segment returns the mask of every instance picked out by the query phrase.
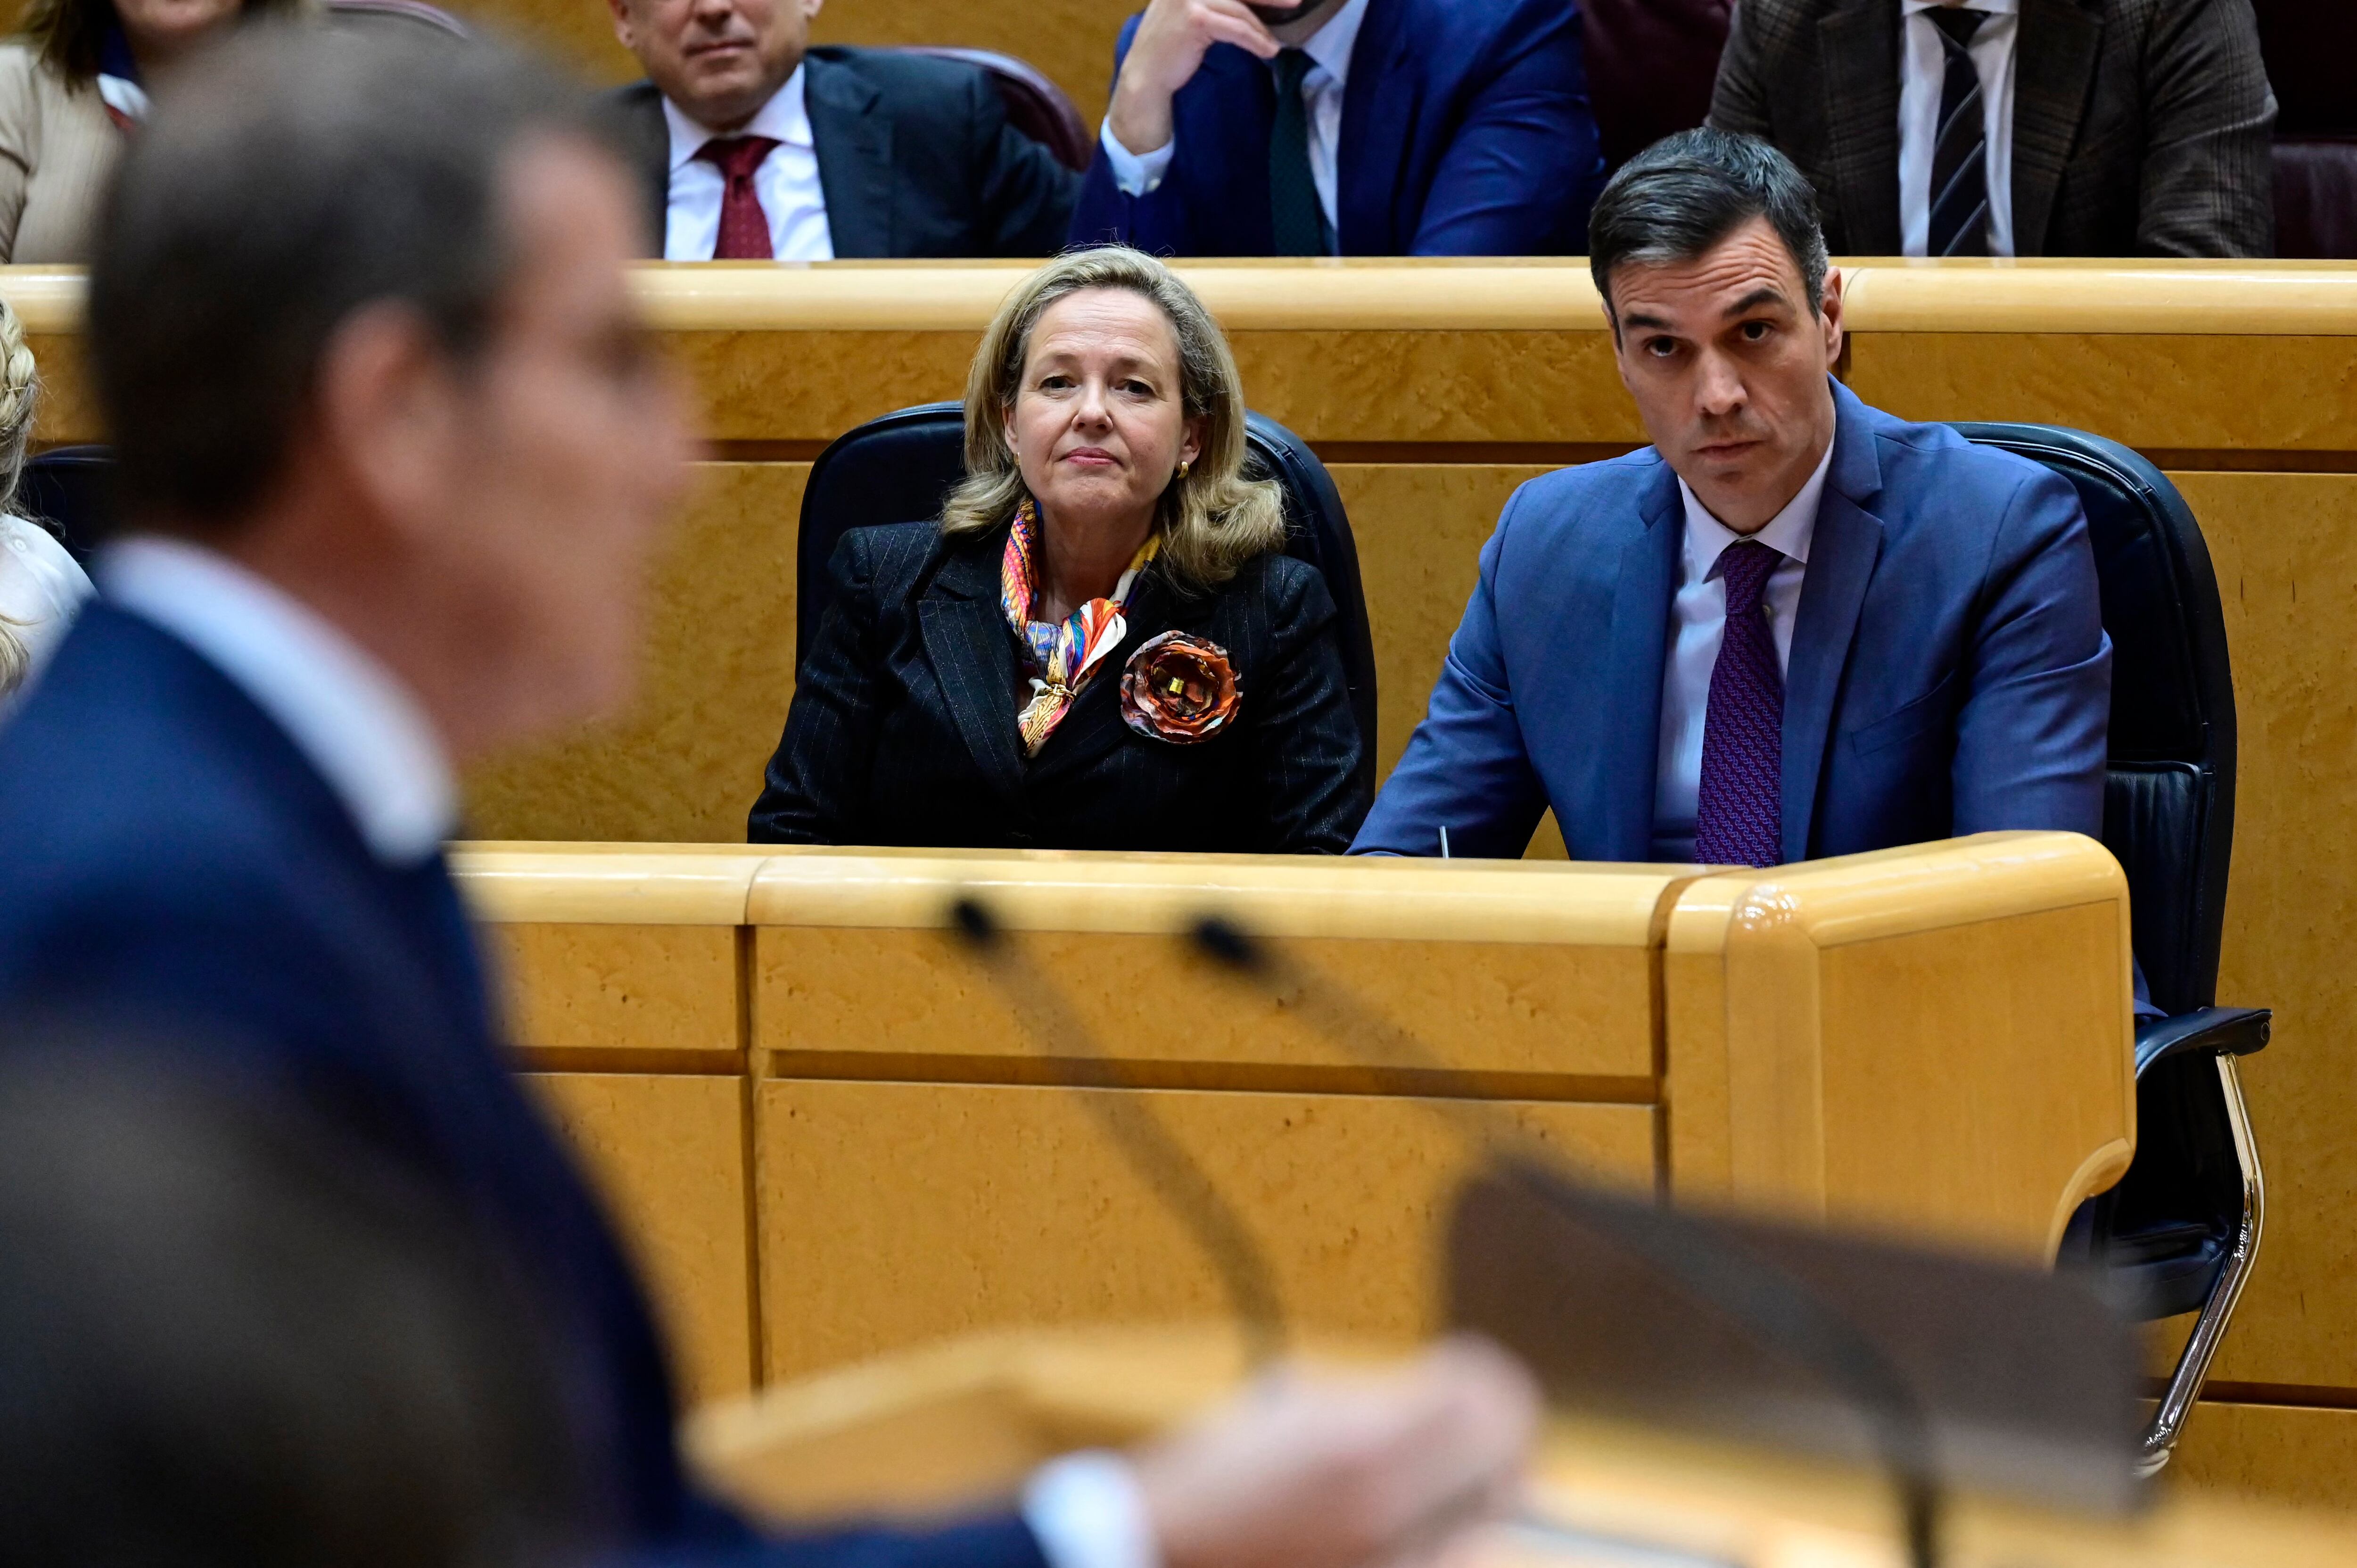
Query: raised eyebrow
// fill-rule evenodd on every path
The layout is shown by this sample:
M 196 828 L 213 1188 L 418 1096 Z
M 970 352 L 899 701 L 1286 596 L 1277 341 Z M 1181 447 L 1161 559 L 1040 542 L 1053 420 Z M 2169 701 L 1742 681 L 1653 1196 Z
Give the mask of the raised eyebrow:
M 1671 323 L 1664 318 L 1642 312 L 1630 314 L 1623 318 L 1622 325 L 1624 329 L 1645 329 L 1667 331 L 1671 329 Z

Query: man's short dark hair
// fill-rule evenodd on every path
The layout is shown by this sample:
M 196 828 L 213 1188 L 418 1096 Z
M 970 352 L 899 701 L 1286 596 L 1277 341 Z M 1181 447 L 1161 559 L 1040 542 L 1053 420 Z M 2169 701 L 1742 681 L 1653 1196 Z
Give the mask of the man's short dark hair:
M 1754 136 L 1704 127 L 1674 134 L 1653 144 L 1615 173 L 1592 210 L 1589 226 L 1590 274 L 1610 313 L 1609 278 L 1621 263 L 1664 264 L 1695 261 L 1750 220 L 1764 218 L 1779 236 L 1800 271 L 1812 313 L 1820 310 L 1828 260 L 1814 190 L 1794 165 L 1772 145 Z
M 501 169 L 516 145 L 541 133 L 594 135 L 583 95 L 546 69 L 487 41 L 395 41 L 291 24 L 257 27 L 216 51 L 169 90 L 124 159 L 101 216 L 90 278 L 89 345 L 98 392 L 117 455 L 124 510 L 199 527 L 223 523 L 254 504 L 279 473 L 328 343 L 357 308 L 383 299 L 414 305 L 455 355 L 478 348 L 514 264 L 501 209 Z

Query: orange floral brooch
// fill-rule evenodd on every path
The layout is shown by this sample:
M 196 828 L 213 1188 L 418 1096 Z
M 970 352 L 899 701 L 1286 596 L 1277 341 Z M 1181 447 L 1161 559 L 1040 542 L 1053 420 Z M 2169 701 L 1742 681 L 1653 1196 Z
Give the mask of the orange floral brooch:
M 1174 744 L 1193 744 L 1207 740 L 1229 725 L 1238 707 L 1241 693 L 1226 650 L 1212 642 L 1171 630 L 1154 637 L 1138 647 L 1125 663 L 1121 690 L 1121 712 L 1128 727 L 1140 735 Z

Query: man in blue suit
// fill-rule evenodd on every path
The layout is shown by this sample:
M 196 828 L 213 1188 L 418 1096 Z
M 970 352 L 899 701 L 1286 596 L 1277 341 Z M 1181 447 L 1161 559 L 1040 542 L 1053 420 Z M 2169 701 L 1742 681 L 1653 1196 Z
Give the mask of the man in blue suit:
M 1284 5 L 1237 0 L 1155 0 L 1122 30 L 1109 114 L 1072 218 L 1075 244 L 1118 240 L 1162 255 L 1532 255 L 1573 253 L 1603 171 L 1597 129 L 1587 103 L 1578 16 L 1571 0 L 1302 0 Z
M 1613 329 L 1618 363 L 1654 445 L 1626 456 L 1552 474 L 1523 486 L 1505 508 L 1424 720 L 1354 843 L 1358 852 L 1439 854 L 1518 856 L 1550 806 L 1573 859 L 1767 865 L 2006 828 L 2101 832 L 2111 662 L 2086 522 L 2071 485 L 2039 466 L 1870 409 L 1828 376 L 1842 347 L 1840 276 L 1829 271 L 1811 188 L 1782 156 L 1754 138 L 1704 129 L 1670 137 L 1622 167 L 1599 200 L 1591 225 L 1591 266 Z
M 872 1530 L 766 1541 L 689 1486 L 673 1444 L 672 1388 L 639 1287 L 576 1168 L 511 1076 L 476 948 L 439 847 L 455 817 L 454 761 L 613 705 L 629 683 L 644 564 L 684 476 L 684 403 L 638 325 L 623 268 L 640 242 L 636 190 L 573 94 L 495 49 L 377 45 L 309 31 L 250 34 L 177 81 L 120 167 L 89 276 L 89 347 L 132 529 L 102 560 L 102 588 L 0 743 L 0 1020 L 52 1013 L 172 1042 L 221 1081 L 296 1099 L 372 1158 L 390 1159 L 471 1225 L 535 1304 L 580 1480 L 578 1523 L 593 1541 L 695 1561 L 870 1568 L 1211 1568 L 1280 1560 L 1345 1568 L 1437 1547 L 1515 1466 L 1533 1418 L 1526 1381 L 1494 1352 L 1454 1347 L 1385 1385 L 1346 1393 L 1299 1384 L 1132 1458 L 1084 1455 L 1041 1471 L 1019 1510 L 931 1531 Z

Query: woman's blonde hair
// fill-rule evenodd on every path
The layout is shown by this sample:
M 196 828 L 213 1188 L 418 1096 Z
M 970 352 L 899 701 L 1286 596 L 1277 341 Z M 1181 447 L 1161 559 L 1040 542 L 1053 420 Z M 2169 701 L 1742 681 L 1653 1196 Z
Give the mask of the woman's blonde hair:
M 26 340 L 21 320 L 5 300 L 0 298 L 0 511 L 5 511 L 14 499 L 32 432 L 38 391 L 37 365 Z M 0 696 L 20 686 L 28 670 L 30 654 L 8 618 L 0 615 Z
M 982 535 L 1006 525 L 1027 491 L 1007 436 L 1008 417 L 1020 387 L 1032 334 L 1048 307 L 1074 294 L 1092 289 L 1124 289 L 1153 302 L 1170 324 L 1178 347 L 1182 413 L 1205 421 L 1201 451 L 1184 475 L 1174 478 L 1159 501 L 1160 562 L 1181 587 L 1201 589 L 1228 581 L 1248 560 L 1282 547 L 1286 535 L 1281 489 L 1274 480 L 1246 477 L 1245 409 L 1236 364 L 1223 335 L 1192 291 L 1163 263 L 1132 248 L 1109 246 L 1066 252 L 1039 269 L 1006 298 L 985 334 L 971 368 L 965 397 L 965 478 L 947 496 L 940 521 L 946 537 Z

